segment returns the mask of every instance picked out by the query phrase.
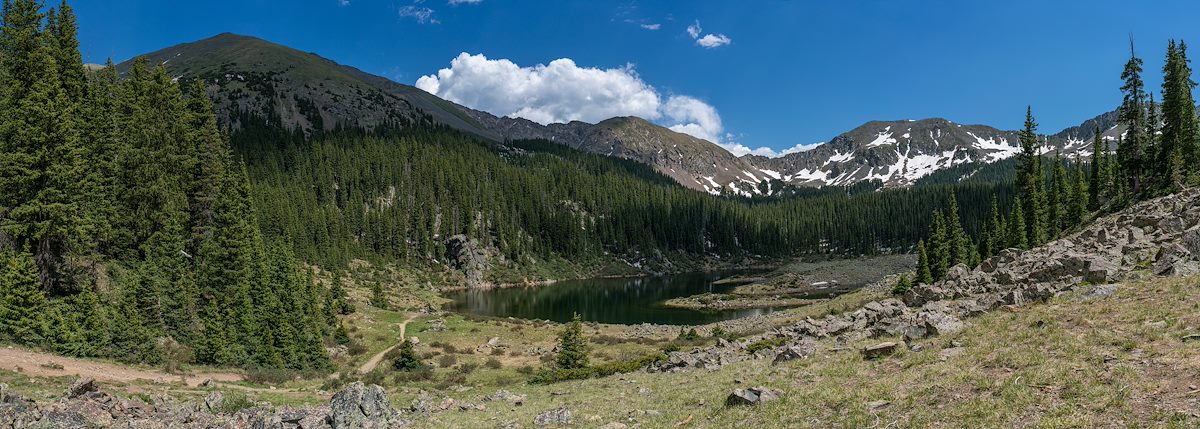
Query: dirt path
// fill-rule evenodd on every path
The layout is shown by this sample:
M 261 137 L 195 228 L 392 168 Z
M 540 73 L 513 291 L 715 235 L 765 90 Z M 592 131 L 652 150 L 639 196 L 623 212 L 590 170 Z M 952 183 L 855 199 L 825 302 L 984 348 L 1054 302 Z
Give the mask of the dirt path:
M 88 377 L 103 381 L 126 383 L 141 380 L 159 383 L 174 383 L 181 382 L 190 387 L 195 387 L 206 380 L 211 379 L 216 382 L 230 383 L 244 380 L 243 374 L 228 372 L 206 372 L 187 374 L 171 374 L 163 371 L 143 368 L 137 368 L 114 363 L 66 357 L 23 349 L 5 347 L 0 349 L 0 360 L 3 370 L 15 370 L 20 367 L 21 373 L 30 376 L 50 377 L 71 376 Z
M 358 374 L 366 374 L 370 372 L 378 365 L 385 355 L 400 344 L 395 344 L 372 357 L 358 369 Z M 416 314 L 412 314 L 399 325 L 399 336 L 401 343 L 405 341 L 406 329 L 407 324 L 419 316 Z

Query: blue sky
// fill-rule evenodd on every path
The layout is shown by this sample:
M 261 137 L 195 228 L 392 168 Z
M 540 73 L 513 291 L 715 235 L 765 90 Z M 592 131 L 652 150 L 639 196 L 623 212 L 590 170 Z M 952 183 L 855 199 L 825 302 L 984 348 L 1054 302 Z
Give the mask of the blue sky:
M 420 86 L 473 107 L 545 122 L 570 119 L 594 120 L 614 114 L 636 114 L 685 132 L 717 140 L 728 147 L 783 149 L 824 141 L 865 121 L 943 117 L 962 123 L 981 123 L 1008 129 L 1019 128 L 1026 104 L 1032 104 L 1044 132 L 1055 132 L 1117 106 L 1119 77 L 1132 33 L 1147 64 L 1147 83 L 1157 90 L 1166 40 L 1177 37 L 1200 44 L 1200 1 L 1034 1 L 700 1 L 656 2 L 452 0 L 243 0 L 239 1 L 75 0 L 82 48 L 87 61 L 115 60 L 228 31 L 261 37 L 409 84 L 429 75 Z

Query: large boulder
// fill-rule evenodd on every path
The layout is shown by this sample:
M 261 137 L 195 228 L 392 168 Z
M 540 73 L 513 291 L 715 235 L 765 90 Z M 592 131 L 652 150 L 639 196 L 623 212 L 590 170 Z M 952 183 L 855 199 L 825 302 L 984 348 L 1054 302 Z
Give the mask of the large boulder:
M 385 390 L 377 385 L 366 386 L 361 382 L 355 382 L 333 396 L 330 403 L 329 425 L 334 429 L 367 428 L 384 428 L 393 426 L 391 421 L 395 414 L 387 400 Z
M 727 406 L 750 406 L 759 405 L 780 398 L 777 393 L 765 387 L 759 386 L 746 389 L 735 389 L 727 398 L 725 402 Z

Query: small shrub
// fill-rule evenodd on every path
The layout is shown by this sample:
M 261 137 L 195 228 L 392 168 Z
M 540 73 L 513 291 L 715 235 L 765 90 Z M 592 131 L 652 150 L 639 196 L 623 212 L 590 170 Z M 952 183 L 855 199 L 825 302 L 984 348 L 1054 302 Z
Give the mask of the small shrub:
M 892 295 L 902 295 L 912 288 L 913 286 L 906 274 L 901 274 L 896 283 L 893 287 L 891 291 Z
M 408 371 L 420 369 L 425 366 L 416 354 L 413 348 L 414 346 L 411 341 L 404 341 L 400 347 L 400 354 L 393 362 L 393 368 L 402 371 Z
M 485 363 L 485 367 L 492 369 L 499 369 L 503 366 L 500 360 L 493 358 L 489 358 Z
M 522 365 L 515 370 L 519 373 L 527 375 L 531 375 L 534 373 L 534 369 L 532 366 L 528 365 Z
M 461 363 L 457 368 L 457 372 L 464 375 L 473 373 L 477 369 L 479 365 L 474 363 Z
M 299 374 L 292 370 L 276 368 L 253 368 L 246 371 L 245 380 L 258 384 L 281 384 L 295 379 Z
M 710 337 L 715 338 L 723 338 L 728 339 L 727 337 L 729 334 L 722 328 L 718 325 L 713 327 L 710 334 Z
M 442 355 L 438 360 L 438 365 L 443 368 L 448 368 L 454 366 L 457 362 L 457 358 L 451 355 Z
M 360 342 L 351 342 L 347 348 L 347 352 L 351 355 L 356 356 L 360 355 L 365 354 L 368 350 L 366 346 Z
M 393 378 L 393 382 L 397 384 L 411 383 L 415 382 L 432 380 L 434 376 L 434 373 L 432 369 L 428 367 L 423 367 L 417 370 L 397 372 Z
M 215 411 L 220 414 L 233 414 L 243 409 L 254 407 L 255 405 L 253 401 L 247 397 L 245 393 L 234 391 L 225 393 L 222 401 Z
M 681 326 L 678 339 L 684 341 L 694 341 L 700 339 L 700 337 L 696 330 L 692 328 L 686 331 Z
M 760 340 L 750 344 L 746 349 L 746 352 L 752 354 L 759 350 L 770 349 L 782 346 L 786 343 L 786 337 L 777 337 L 773 338 Z

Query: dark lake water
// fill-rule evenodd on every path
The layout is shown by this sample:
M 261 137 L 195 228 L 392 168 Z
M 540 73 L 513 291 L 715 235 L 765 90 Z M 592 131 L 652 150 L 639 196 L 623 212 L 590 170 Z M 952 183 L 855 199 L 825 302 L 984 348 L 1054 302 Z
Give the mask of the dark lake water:
M 667 299 L 705 293 L 723 293 L 735 288 L 735 284 L 714 285 L 713 282 L 735 273 L 688 273 L 667 276 L 573 280 L 558 282 L 551 285 L 501 289 L 456 291 L 445 295 L 454 301 L 447 305 L 447 310 L 478 315 L 532 319 L 545 319 L 562 322 L 569 321 L 575 312 L 579 312 L 585 321 L 620 324 L 633 324 L 646 323 L 684 325 L 704 324 L 734 318 L 769 313 L 770 309 L 703 311 L 665 307 L 661 304 Z

